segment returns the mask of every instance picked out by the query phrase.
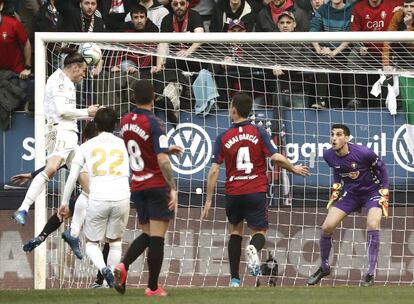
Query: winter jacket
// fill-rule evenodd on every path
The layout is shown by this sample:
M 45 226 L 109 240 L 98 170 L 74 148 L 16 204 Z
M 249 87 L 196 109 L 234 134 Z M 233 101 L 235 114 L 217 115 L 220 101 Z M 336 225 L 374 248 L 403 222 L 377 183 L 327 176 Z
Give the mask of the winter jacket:
M 12 71 L 0 70 L 0 129 L 5 130 L 9 127 L 10 121 L 10 116 L 12 111 L 19 107 L 22 103 L 25 97 L 25 93 L 23 89 L 19 85 L 19 78 L 17 74 Z

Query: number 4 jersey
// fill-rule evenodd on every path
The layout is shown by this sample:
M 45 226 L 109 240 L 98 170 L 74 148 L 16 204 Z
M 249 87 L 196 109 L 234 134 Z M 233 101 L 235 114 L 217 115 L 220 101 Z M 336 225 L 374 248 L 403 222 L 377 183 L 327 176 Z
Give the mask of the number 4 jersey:
M 266 158 L 277 152 L 277 148 L 266 131 L 261 127 L 254 125 L 248 120 L 243 122 L 234 124 L 226 131 L 218 136 L 216 140 L 212 161 L 220 165 L 224 160 L 226 168 L 226 194 L 233 195 L 240 195 L 267 191 L 267 165 Z
M 129 154 L 130 166 L 132 171 L 131 184 L 131 191 L 138 191 L 151 188 L 166 187 L 166 183 L 158 164 L 157 154 L 162 153 L 168 153 L 168 141 L 166 136 L 164 123 L 150 111 L 142 109 L 136 108 L 133 111 L 125 115 L 121 121 L 121 137 L 123 138 Z

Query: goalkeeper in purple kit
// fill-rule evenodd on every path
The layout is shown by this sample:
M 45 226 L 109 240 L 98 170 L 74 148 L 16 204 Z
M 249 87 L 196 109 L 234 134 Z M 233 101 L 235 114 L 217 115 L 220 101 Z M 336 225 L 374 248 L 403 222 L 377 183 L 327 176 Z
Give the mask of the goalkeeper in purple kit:
M 371 150 L 364 146 L 349 143 L 350 132 L 347 126 L 340 124 L 334 124 L 331 129 L 331 141 L 332 147 L 324 152 L 323 156 L 328 165 L 333 169 L 333 182 L 332 193 L 327 205 L 329 211 L 321 228 L 320 249 L 321 265 L 317 271 L 308 278 L 308 285 L 315 285 L 324 277 L 330 274 L 329 257 L 332 245 L 332 234 L 339 223 L 349 214 L 356 211 L 360 211 L 362 207 L 367 208 L 367 239 L 368 261 L 368 270 L 361 284 L 363 286 L 370 286 L 374 284 L 374 278 L 380 243 L 379 232 L 382 215 L 388 218 L 388 207 L 389 185 L 387 169 L 384 162 Z

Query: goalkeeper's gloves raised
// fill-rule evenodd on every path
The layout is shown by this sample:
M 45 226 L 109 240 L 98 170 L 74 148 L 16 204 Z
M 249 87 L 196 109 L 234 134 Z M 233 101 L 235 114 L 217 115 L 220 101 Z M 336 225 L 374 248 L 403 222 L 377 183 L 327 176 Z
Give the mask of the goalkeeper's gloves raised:
M 379 200 L 379 204 L 381 207 L 383 215 L 386 218 L 388 218 L 389 212 L 388 213 L 389 205 L 388 207 L 389 197 L 389 190 L 387 189 L 380 189 L 379 192 L 381 196 Z
M 342 185 L 341 183 L 334 183 L 332 187 L 332 192 L 330 198 L 326 207 L 328 209 L 338 200 L 341 195 Z

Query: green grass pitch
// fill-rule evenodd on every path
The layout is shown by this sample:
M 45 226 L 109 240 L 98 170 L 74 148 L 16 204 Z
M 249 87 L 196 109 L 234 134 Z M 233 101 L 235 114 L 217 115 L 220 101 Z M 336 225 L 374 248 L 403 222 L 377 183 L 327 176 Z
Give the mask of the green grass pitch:
M 367 288 L 357 287 L 312 287 L 275 287 L 253 288 L 166 288 L 170 295 L 165 298 L 145 298 L 143 289 L 128 288 L 125 295 L 119 295 L 115 290 L 105 289 L 51 289 L 43 291 L 27 290 L 0 290 L 0 303 L 15 304 L 24 303 L 55 304 L 68 303 L 81 304 L 85 303 L 98 304 L 108 304 L 117 303 L 128 304 L 157 303 L 180 304 L 199 304 L 203 303 L 216 304 L 245 304 L 249 303 L 256 304 L 274 303 L 287 304 L 293 303 L 310 304 L 322 304 L 326 303 L 333 304 L 367 304 L 371 303 L 380 304 L 397 304 L 414 303 L 414 286 L 401 287 L 393 286 L 375 286 Z

